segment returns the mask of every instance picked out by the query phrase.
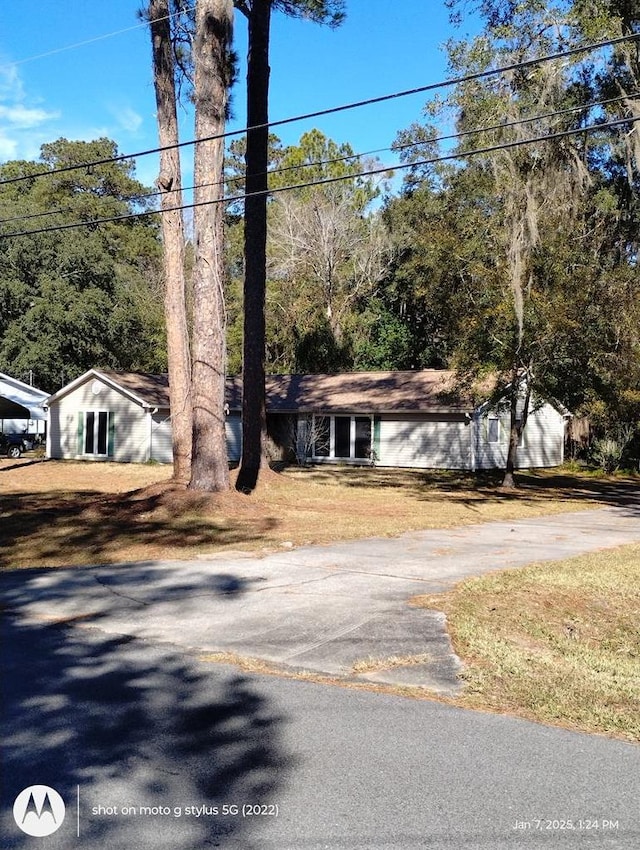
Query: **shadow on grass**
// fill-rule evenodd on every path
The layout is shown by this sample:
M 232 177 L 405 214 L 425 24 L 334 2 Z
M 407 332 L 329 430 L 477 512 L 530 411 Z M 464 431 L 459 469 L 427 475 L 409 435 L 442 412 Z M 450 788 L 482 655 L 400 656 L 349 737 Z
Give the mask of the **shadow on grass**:
M 10 494 L 0 498 L 2 533 L 0 548 L 0 570 L 17 565 L 48 564 L 108 563 L 125 559 L 140 560 L 136 551 L 149 546 L 150 557 L 160 557 L 163 550 L 187 550 L 191 547 L 240 545 L 260 540 L 278 525 L 274 517 L 239 515 L 233 519 L 224 517 L 228 510 L 216 506 L 214 495 L 184 492 L 141 496 L 139 492 L 124 494 L 107 494 L 90 491 L 50 491 L 45 493 L 28 493 Z
M 521 492 L 527 496 L 547 498 L 550 491 L 556 498 L 563 498 L 578 501 L 587 501 L 619 508 L 624 515 L 637 516 L 640 512 L 640 477 L 636 475 L 620 476 L 594 476 L 587 473 L 581 474 L 566 473 L 561 470 L 546 470 L 544 471 L 524 471 L 517 474 Z
M 44 458 L 35 455 L 29 456 L 23 456 L 20 459 L 7 464 L 0 465 L 0 473 L 15 472 L 15 470 L 32 466 L 40 465 L 44 462 Z
M 640 476 L 634 475 L 623 477 L 574 474 L 560 470 L 521 470 L 516 473 L 517 488 L 512 490 L 501 487 L 503 472 L 499 470 L 476 471 L 391 469 L 365 466 L 357 467 L 346 466 L 319 466 L 282 470 L 301 481 L 306 476 L 315 483 L 338 485 L 353 489 L 399 490 L 420 500 L 428 500 L 443 494 L 453 501 L 471 504 L 475 501 L 505 501 L 522 499 L 547 500 L 551 498 L 593 502 L 622 507 L 634 514 L 640 511 Z
M 11 814 L 14 800 L 21 790 L 33 784 L 50 785 L 62 795 L 68 811 L 61 829 L 43 842 L 47 847 L 80 846 L 93 850 L 130 850 L 135 847 L 180 850 L 223 845 L 226 838 L 253 848 L 248 820 L 238 816 L 187 816 L 185 806 L 221 807 L 228 802 L 277 803 L 277 793 L 293 764 L 280 740 L 284 718 L 277 715 L 257 684 L 237 674 L 203 671 L 196 662 L 165 647 L 153 647 L 129 637 L 109 636 L 95 630 L 26 624 L 9 613 L 2 621 L 3 740 L 2 747 L 3 780 L 0 825 L 5 850 L 33 847 L 34 840 L 18 829 Z M 122 816 L 122 806 L 170 807 L 170 815 Z M 117 806 L 119 815 L 102 815 L 91 810 L 98 806 Z M 76 838 L 78 786 L 80 839 Z M 183 807 L 179 817 L 173 809 Z

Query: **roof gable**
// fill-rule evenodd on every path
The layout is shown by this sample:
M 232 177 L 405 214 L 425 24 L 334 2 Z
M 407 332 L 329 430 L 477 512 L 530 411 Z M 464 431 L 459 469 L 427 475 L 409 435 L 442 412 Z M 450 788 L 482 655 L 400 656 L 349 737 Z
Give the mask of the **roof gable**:
M 106 370 L 91 369 L 86 372 L 52 395 L 46 401 L 46 405 L 50 406 L 69 394 L 92 379 L 100 381 L 123 394 L 142 407 L 169 409 L 169 392 L 168 375 L 164 374 L 121 372 Z

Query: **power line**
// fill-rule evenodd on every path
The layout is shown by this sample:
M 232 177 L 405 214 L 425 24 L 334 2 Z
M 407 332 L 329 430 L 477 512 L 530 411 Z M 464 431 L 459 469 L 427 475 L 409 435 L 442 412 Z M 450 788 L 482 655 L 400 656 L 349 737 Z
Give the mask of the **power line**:
M 625 118 L 575 129 L 546 134 L 528 139 L 517 140 L 456 153 L 447 154 L 411 163 L 383 166 L 363 172 L 357 175 L 345 175 L 309 181 L 305 183 L 273 188 L 233 197 L 227 197 L 181 205 L 163 210 L 154 210 L 72 223 L 28 231 L 21 231 L 0 235 L 4 239 L 57 232 L 83 227 L 94 228 L 101 224 L 112 223 L 137 218 L 221 203 L 233 203 L 252 197 L 278 194 L 288 191 L 294 191 L 310 187 L 333 184 L 359 177 L 372 176 L 411 168 L 428 166 L 442 162 L 488 154 L 510 149 L 605 129 L 626 124 L 634 124 L 640 120 L 640 116 L 632 117 Z
M 509 64 L 495 69 L 478 72 L 410 89 L 346 104 L 274 121 L 177 143 L 172 145 L 153 148 L 134 153 L 124 154 L 41 172 L 0 180 L 0 186 L 21 182 L 43 176 L 49 177 L 58 174 L 127 160 L 193 145 L 203 142 L 243 135 L 253 130 L 270 128 L 350 110 L 364 106 L 376 104 L 407 96 L 473 81 L 536 65 L 618 44 L 626 41 L 640 39 L 640 32 L 623 36 L 574 48 L 537 58 Z
M 507 129 L 518 126 L 612 104 L 636 95 L 636 93 L 629 93 L 617 97 L 605 99 L 511 121 L 471 129 L 451 134 L 429 138 L 414 142 L 345 155 L 329 159 L 319 160 L 268 170 L 267 175 L 281 174 L 306 168 L 335 164 L 359 159 L 381 153 L 404 150 L 426 144 L 435 144 L 445 141 L 457 140 L 467 136 Z M 122 202 L 142 201 L 180 191 L 188 192 L 200 188 L 207 188 L 232 183 L 240 183 L 245 179 L 242 174 L 235 177 L 229 177 L 224 180 L 173 189 L 137 194 L 117 199 Z M 0 220 L 0 225 L 50 216 L 74 211 L 73 206 L 17 216 Z M 352 174 L 344 177 L 358 177 L 362 174 Z M 229 202 L 235 200 L 229 197 Z M 384 170 L 391 170 L 391 166 Z M 157 212 L 151 209 L 150 213 Z
M 91 44 L 144 27 L 148 26 L 148 20 L 144 20 L 138 24 L 115 31 L 97 36 L 69 45 L 52 49 L 48 51 L 18 60 L 6 64 L 0 65 L 0 68 L 8 68 L 51 56 Z M 193 11 L 196 7 L 189 7 L 180 11 L 155 19 L 158 21 L 167 20 L 177 16 L 185 12 Z

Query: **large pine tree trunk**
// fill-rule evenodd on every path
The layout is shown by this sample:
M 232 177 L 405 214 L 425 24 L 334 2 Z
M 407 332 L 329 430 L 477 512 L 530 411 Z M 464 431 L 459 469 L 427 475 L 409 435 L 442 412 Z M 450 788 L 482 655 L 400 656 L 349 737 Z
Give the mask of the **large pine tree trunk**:
M 263 453 L 263 438 L 266 431 L 265 396 L 265 305 L 266 277 L 268 130 L 269 48 L 271 0 L 253 0 L 249 19 L 248 36 L 247 102 L 247 125 L 249 129 L 246 148 L 246 191 L 244 237 L 245 255 L 242 426 L 242 459 L 236 486 L 239 491 L 250 493 L 257 484 Z
M 179 140 L 176 101 L 175 79 L 168 0 L 150 0 L 148 10 L 151 35 L 155 92 L 156 96 L 159 143 L 163 149 L 160 153 L 160 174 L 157 182 L 161 192 L 161 221 L 163 244 L 163 267 L 165 287 L 164 305 L 167 334 L 167 349 L 173 444 L 174 479 L 188 483 L 190 476 L 192 431 L 191 373 L 187 315 L 185 306 L 184 231 L 182 212 L 173 208 L 182 206 L 180 155 L 176 146 Z
M 224 139 L 217 138 L 197 143 L 195 150 L 194 237 L 195 241 L 192 387 L 193 423 L 192 463 L 190 489 L 212 491 L 229 489 L 229 477 L 225 430 L 224 396 L 226 347 L 225 342 L 224 264 L 223 195 Z M 199 0 L 196 4 L 196 32 L 193 50 L 194 68 L 195 132 L 198 139 L 222 134 L 224 130 L 230 67 L 229 53 L 232 39 L 233 9 L 231 0 Z

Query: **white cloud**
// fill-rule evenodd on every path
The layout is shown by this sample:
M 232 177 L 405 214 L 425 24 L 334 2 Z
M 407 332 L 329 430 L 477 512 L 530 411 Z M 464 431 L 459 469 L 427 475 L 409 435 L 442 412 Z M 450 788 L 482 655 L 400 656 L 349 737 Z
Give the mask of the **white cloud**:
M 9 64 L 4 64 L 0 66 L 0 100 L 5 100 L 9 98 L 16 100 L 21 100 L 24 96 L 23 86 L 20 79 L 17 66 Z
M 0 160 L 5 161 L 9 159 L 24 158 L 29 159 L 38 155 L 40 145 L 50 139 L 51 131 L 45 128 L 59 117 L 59 113 L 42 108 L 37 101 L 30 100 L 26 94 L 18 69 L 15 65 L 6 64 L 0 66 Z
M 5 121 L 13 127 L 17 129 L 31 129 L 40 125 L 48 121 L 59 117 L 59 113 L 53 112 L 48 112 L 44 109 L 27 107 L 21 104 L 16 104 L 8 106 L 0 104 L 0 122 Z
M 122 102 L 115 102 L 107 105 L 106 109 L 115 121 L 115 125 L 119 130 L 136 137 L 145 120 L 133 107 Z
M 119 110 L 112 110 L 112 111 L 122 128 L 127 131 L 135 134 L 140 128 L 143 122 L 143 118 L 130 107 L 126 107 Z
M 7 138 L 0 130 L 0 162 L 11 160 L 16 158 L 17 142 L 14 140 Z

